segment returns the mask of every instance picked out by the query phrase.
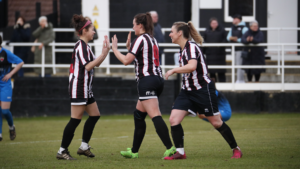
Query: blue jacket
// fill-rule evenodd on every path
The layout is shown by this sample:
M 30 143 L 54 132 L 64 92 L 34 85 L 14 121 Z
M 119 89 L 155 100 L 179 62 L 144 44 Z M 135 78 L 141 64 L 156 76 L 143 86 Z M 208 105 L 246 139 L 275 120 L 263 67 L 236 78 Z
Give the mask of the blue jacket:
M 154 24 L 154 38 L 158 41 L 156 42 L 161 43 L 165 42 L 164 36 L 161 30 L 161 27 L 159 23 L 155 23 L 157 24 Z M 162 54 L 163 52 L 163 48 L 159 48 L 159 53 Z
M 238 27 L 242 26 L 243 27 L 242 31 L 242 35 L 243 34 L 248 31 L 248 28 L 246 27 L 246 23 L 242 21 L 237 25 L 234 25 L 228 33 L 227 37 L 227 41 L 230 42 L 230 39 L 229 39 L 232 35 L 232 30 L 234 27 Z M 241 37 L 239 37 L 237 41 L 237 42 L 241 42 Z

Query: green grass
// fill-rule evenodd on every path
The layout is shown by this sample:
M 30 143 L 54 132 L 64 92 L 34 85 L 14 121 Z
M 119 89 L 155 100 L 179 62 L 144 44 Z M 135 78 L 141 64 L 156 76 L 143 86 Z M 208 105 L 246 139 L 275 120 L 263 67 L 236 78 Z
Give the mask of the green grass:
M 94 149 L 91 151 L 97 156 L 94 158 L 88 158 L 81 156 L 77 156 L 76 151 L 80 145 L 83 127 L 86 117 L 82 121 L 78 127 L 73 140 L 69 148 L 72 156 L 78 159 L 75 161 L 67 161 L 57 160 L 55 157 L 60 145 L 63 130 L 70 117 L 49 117 L 27 118 L 16 118 L 15 122 L 17 134 L 17 138 L 13 141 L 9 141 L 8 129 L 6 121 L 3 121 L 3 140 L 0 144 L 0 169 L 11 168 L 118 168 L 163 168 L 227 168 L 231 169 L 236 168 L 300 168 L 300 114 L 259 114 L 255 115 L 241 114 L 235 114 L 227 123 L 231 128 L 239 145 L 243 152 L 244 156 L 240 159 L 230 159 L 232 152 L 228 145 L 219 133 L 208 123 L 198 119 L 199 118 L 186 117 L 182 123 L 185 133 L 185 149 L 187 156 L 187 160 L 165 161 L 161 159 L 165 149 L 156 133 L 152 122 L 148 116 L 146 120 L 147 126 L 147 131 L 139 153 L 140 159 L 126 159 L 120 156 L 120 150 L 126 150 L 127 147 L 131 147 L 134 127 L 132 115 L 102 116 L 98 122 L 94 131 L 90 144 Z M 168 116 L 163 116 L 163 117 L 169 127 Z

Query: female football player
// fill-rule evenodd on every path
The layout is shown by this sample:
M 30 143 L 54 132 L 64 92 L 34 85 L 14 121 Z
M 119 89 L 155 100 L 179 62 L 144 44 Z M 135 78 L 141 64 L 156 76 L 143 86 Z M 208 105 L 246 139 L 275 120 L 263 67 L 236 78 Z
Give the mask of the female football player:
M 0 141 L 2 141 L 2 113 L 6 119 L 9 126 L 10 139 L 13 140 L 16 138 L 16 133 L 12 115 L 10 111 L 10 107 L 12 99 L 12 94 L 11 77 L 21 68 L 24 63 L 20 58 L 12 53 L 8 50 L 4 49 L 1 45 L 2 45 L 2 38 L 0 35 L 0 88 Z M 15 68 L 13 70 L 12 67 L 12 63 L 17 64 Z
M 167 157 L 173 155 L 176 151 L 175 147 L 172 144 L 167 126 L 161 116 L 158 99 L 163 90 L 164 84 L 164 80 L 162 77 L 161 69 L 159 63 L 159 51 L 157 42 L 153 35 L 153 22 L 150 13 L 140 13 L 135 16 L 133 20 L 133 28 L 137 37 L 130 46 L 131 38 L 131 32 L 129 32 L 126 44 L 127 48 L 130 52 L 125 55 L 120 53 L 117 48 L 117 43 L 118 41 L 116 35 L 112 38 L 112 48 L 115 55 L 124 65 L 128 65 L 134 61 L 139 99 L 137 102 L 136 109 L 134 112 L 134 118 L 135 128 L 132 148 L 127 148 L 127 151 L 121 151 L 121 155 L 127 158 L 138 158 L 138 152 L 146 131 L 146 125 L 145 120 L 147 113 L 152 120 L 158 135 L 167 149 L 162 157 Z
M 68 148 L 73 138 L 75 131 L 81 120 L 85 110 L 88 113 L 89 117 L 85 123 L 83 131 L 82 142 L 76 154 L 83 155 L 90 157 L 96 157 L 90 150 L 89 142 L 95 126 L 97 122 L 100 117 L 100 113 L 96 102 L 93 96 L 92 87 L 93 78 L 94 72 L 93 68 L 100 65 L 106 57 L 110 49 L 109 41 L 107 36 L 105 36 L 105 40 L 103 41 L 102 54 L 96 58 L 91 50 L 90 46 L 88 44 L 89 41 L 92 40 L 95 33 L 94 31 L 94 27 L 91 21 L 87 20 L 81 15 L 77 15 L 75 14 L 72 19 L 72 23 L 80 38 L 75 45 L 73 52 L 72 57 L 70 68 L 69 83 L 69 93 L 71 104 L 71 118 L 69 122 L 66 126 L 64 130 L 62 139 L 61 146 L 57 154 L 57 159 L 76 160 L 69 154 Z
M 184 132 L 181 123 L 187 112 L 190 107 L 195 106 L 199 114 L 204 114 L 208 120 L 221 134 L 227 142 L 233 151 L 233 155 L 232 158 L 242 158 L 242 153 L 236 142 L 232 132 L 228 125 L 220 119 L 214 83 L 209 78 L 207 75 L 207 66 L 198 44 L 202 44 L 203 39 L 191 22 L 186 23 L 184 22 L 175 22 L 172 27 L 170 35 L 172 42 L 180 46 L 180 60 L 179 58 L 180 67 L 168 71 L 165 75 L 166 80 L 171 75 L 175 73 L 181 73 L 183 74 L 181 91 L 174 103 L 173 109 L 169 120 L 171 124 L 171 131 L 173 139 L 177 152 L 170 157 L 165 157 L 166 160 L 185 159 L 186 155 L 184 151 Z M 192 38 L 195 42 L 191 41 Z

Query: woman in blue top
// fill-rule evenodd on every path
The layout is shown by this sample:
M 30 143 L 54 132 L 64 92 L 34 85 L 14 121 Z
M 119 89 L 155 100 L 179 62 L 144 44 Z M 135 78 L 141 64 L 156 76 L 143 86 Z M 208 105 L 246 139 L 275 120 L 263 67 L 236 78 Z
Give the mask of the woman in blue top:
M 2 42 L 2 38 L 0 35 L 0 88 L 0 141 L 2 141 L 2 114 L 4 115 L 8 123 L 9 127 L 10 139 L 14 140 L 16 136 L 15 127 L 13 123 L 13 120 L 12 115 L 10 111 L 10 106 L 12 99 L 12 94 L 11 77 L 21 68 L 24 63 L 20 58 L 12 53 L 8 50 L 5 49 L 1 47 Z M 15 68 L 13 70 L 12 68 L 12 64 L 17 64 Z

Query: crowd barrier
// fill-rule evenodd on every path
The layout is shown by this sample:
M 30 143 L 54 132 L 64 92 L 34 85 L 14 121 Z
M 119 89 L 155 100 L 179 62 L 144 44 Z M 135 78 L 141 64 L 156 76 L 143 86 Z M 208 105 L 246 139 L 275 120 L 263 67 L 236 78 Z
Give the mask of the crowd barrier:
M 274 46 L 278 48 L 274 49 L 265 49 L 268 50 L 277 51 L 277 65 L 235 65 L 235 60 L 233 59 L 232 60 L 231 65 L 226 65 L 222 66 L 218 65 L 209 65 L 208 68 L 211 69 L 231 69 L 231 83 L 216 83 L 218 90 L 233 90 L 231 91 L 239 90 L 278 90 L 282 91 L 291 90 L 300 90 L 300 83 L 286 83 L 284 79 L 285 75 L 284 70 L 287 69 L 299 69 L 300 65 L 285 65 L 285 51 L 287 51 L 286 46 L 300 46 L 300 43 L 261 43 L 256 45 L 247 45 L 248 47 L 259 46 Z M 235 68 L 245 68 L 249 69 L 264 68 L 273 68 L 277 69 L 277 75 L 281 75 L 281 83 L 235 83 Z M 57 43 L 54 41 L 49 44 L 52 48 L 52 64 L 45 64 L 45 47 L 42 48 L 42 64 L 24 64 L 24 68 L 41 68 L 41 76 L 44 77 L 45 75 L 45 68 L 52 68 L 55 75 L 56 73 L 56 68 L 69 68 L 70 64 L 56 64 L 55 57 L 55 52 L 73 52 L 74 43 Z M 221 43 L 215 44 L 211 43 L 209 44 L 203 44 L 202 47 L 231 47 L 227 52 L 231 52 L 232 59 L 235 56 L 235 47 L 246 46 L 242 44 L 232 43 Z M 110 74 L 110 69 L 119 68 L 133 68 L 133 65 L 128 65 L 128 66 L 112 64 L 109 63 L 109 54 L 106 59 L 108 60 L 107 64 L 103 64 L 99 67 L 106 68 L 106 74 Z M 179 46 L 171 43 L 160 43 L 159 46 L 165 48 L 163 53 L 175 53 L 180 51 L 174 48 Z M 261 30 L 274 31 L 278 31 L 278 41 L 280 41 L 280 32 L 286 30 L 300 30 L 300 28 L 260 28 Z M 97 31 L 123 32 L 134 31 L 130 28 L 111 28 L 109 29 L 101 29 Z M 171 69 L 177 67 L 176 65 L 165 65 L 165 54 L 163 54 L 161 67 L 164 75 L 167 69 Z M 39 46 L 41 43 L 10 43 L 13 52 L 13 47 L 18 46 Z M 74 32 L 74 28 L 54 28 L 54 32 Z M 122 52 L 127 52 L 126 45 L 125 43 L 119 43 L 118 46 L 124 48 L 118 49 Z M 102 44 L 98 43 L 91 43 L 90 46 L 102 46 Z M 171 30 L 170 28 L 162 28 L 163 33 Z M 206 28 L 198 28 L 198 31 L 204 31 Z M 67 49 L 57 48 L 57 47 L 71 47 Z M 172 47 L 173 49 L 168 49 L 168 47 Z M 227 31 L 231 28 L 226 28 Z M 296 49 L 298 53 L 300 50 Z

